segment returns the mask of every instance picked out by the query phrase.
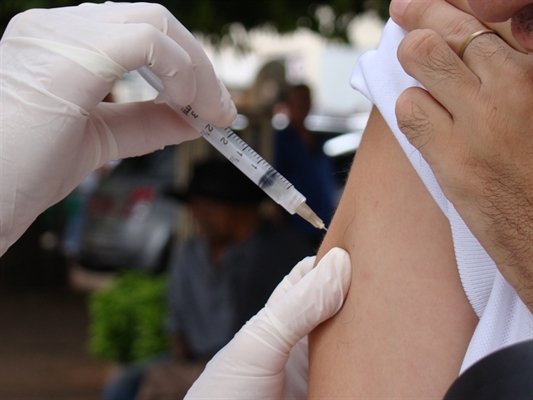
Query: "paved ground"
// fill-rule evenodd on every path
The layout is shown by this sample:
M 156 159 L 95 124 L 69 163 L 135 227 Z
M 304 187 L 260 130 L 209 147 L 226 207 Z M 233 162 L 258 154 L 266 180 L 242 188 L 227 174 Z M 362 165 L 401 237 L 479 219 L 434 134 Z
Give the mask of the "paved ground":
M 69 291 L 35 290 L 12 292 L 0 291 L 0 400 L 37 399 L 42 400 L 85 399 L 99 399 L 102 385 L 112 371 L 112 366 L 93 359 L 86 350 L 88 316 L 84 296 Z
M 38 219 L 27 231 L 0 259 L 0 400 L 86 400 L 99 399 L 102 386 L 113 369 L 110 365 L 93 359 L 85 349 L 88 332 L 88 315 L 86 305 L 86 296 L 73 290 L 69 282 L 65 258 L 57 251 L 44 251 L 41 244 L 43 228 Z

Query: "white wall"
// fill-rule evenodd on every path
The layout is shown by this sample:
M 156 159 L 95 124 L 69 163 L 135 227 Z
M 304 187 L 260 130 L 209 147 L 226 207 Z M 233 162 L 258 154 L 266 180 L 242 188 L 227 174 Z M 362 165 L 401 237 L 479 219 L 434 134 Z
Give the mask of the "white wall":
M 206 51 L 212 62 L 219 77 L 228 87 L 243 91 L 253 85 L 258 72 L 265 63 L 278 59 L 284 59 L 287 73 L 287 78 L 290 83 L 306 82 L 313 89 L 315 111 L 335 115 L 347 115 L 354 112 L 367 111 L 370 107 L 368 100 L 350 87 L 349 80 L 358 57 L 365 51 L 377 46 L 384 23 L 375 14 L 368 14 L 355 18 L 350 26 L 349 35 L 352 45 L 329 42 L 314 32 L 304 29 L 285 35 L 279 35 L 270 30 L 255 30 L 246 35 L 251 51 L 244 53 L 231 47 L 216 51 L 204 43 Z M 134 73 L 117 83 L 115 90 L 117 101 L 145 100 L 155 97 L 155 92 Z
M 303 28 L 290 34 L 279 35 L 269 30 L 254 30 L 247 37 L 251 51 L 246 53 L 230 48 L 216 51 L 205 44 L 206 50 L 214 65 L 218 75 L 227 86 L 236 89 L 246 89 L 254 83 L 257 73 L 264 64 L 274 59 L 286 59 L 287 80 L 292 83 L 304 82 L 310 85 L 315 95 L 315 107 L 321 112 L 337 115 L 344 115 L 369 109 L 370 104 L 363 96 L 350 87 L 349 80 L 358 57 L 365 51 L 377 47 L 384 24 L 375 14 L 370 13 L 355 18 L 350 25 L 349 35 L 352 45 L 329 42 L 315 33 Z

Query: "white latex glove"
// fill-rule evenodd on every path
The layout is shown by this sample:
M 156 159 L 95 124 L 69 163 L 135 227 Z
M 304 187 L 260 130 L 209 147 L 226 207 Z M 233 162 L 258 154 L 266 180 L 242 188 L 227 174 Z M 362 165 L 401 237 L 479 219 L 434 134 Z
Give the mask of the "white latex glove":
M 124 104 L 100 103 L 109 92 L 115 81 L 127 72 L 148 65 L 161 77 L 167 94 L 179 105 L 191 104 L 198 114 L 214 125 L 229 126 L 235 117 L 236 110 L 225 87 L 220 83 L 207 56 L 192 35 L 163 6 L 146 3 L 108 3 L 103 4 L 85 4 L 75 7 L 30 10 L 16 16 L 9 24 L 0 43 L 0 83 L 1 87 L 0 140 L 0 255 L 17 239 L 42 211 L 63 198 L 93 170 L 114 159 L 142 155 L 169 145 L 196 138 L 198 134 L 166 105 L 151 102 Z
M 348 253 L 339 248 L 334 248 L 325 255 L 313 270 L 314 257 L 305 259 L 295 266 L 274 291 L 264 308 L 246 324 L 226 346 L 218 352 L 188 392 L 186 399 L 211 399 L 215 398 L 236 399 L 278 399 L 283 397 L 284 385 L 297 385 L 289 390 L 291 397 L 305 398 L 307 394 L 307 383 L 306 362 L 306 342 L 298 342 L 303 338 L 318 325 L 335 314 L 342 305 L 351 281 L 351 265 Z M 291 376 L 284 371 L 291 349 L 298 343 L 299 371 L 297 375 L 298 382 L 290 382 Z

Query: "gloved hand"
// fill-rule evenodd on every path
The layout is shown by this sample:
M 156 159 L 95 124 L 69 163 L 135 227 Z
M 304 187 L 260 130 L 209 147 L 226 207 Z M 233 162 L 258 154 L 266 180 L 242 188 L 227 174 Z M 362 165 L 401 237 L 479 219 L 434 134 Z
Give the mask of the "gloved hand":
M 0 183 L 0 255 L 16 240 L 41 212 L 67 195 L 88 173 L 114 159 L 145 154 L 165 146 L 196 138 L 198 134 L 166 105 L 151 102 L 124 104 L 100 103 L 110 91 L 114 82 L 125 73 L 147 65 L 162 78 L 166 93 L 179 105 L 191 104 L 201 117 L 217 126 L 229 126 L 235 117 L 236 110 L 225 87 L 220 83 L 207 56 L 192 35 L 161 5 L 142 3 L 108 3 L 102 4 L 85 4 L 75 7 L 31 10 L 18 15 L 10 22 L 0 43 L 0 79 L 2 102 L 0 133 L 0 170 L 2 175 Z
M 348 253 L 340 248 L 334 248 L 325 255 L 313 270 L 314 257 L 305 259 L 295 266 L 274 291 L 264 308 L 246 324 L 226 346 L 215 355 L 199 378 L 188 392 L 186 399 L 208 398 L 243 399 L 277 399 L 283 397 L 284 391 L 294 398 L 305 398 L 307 393 L 307 366 L 302 364 L 307 362 L 306 351 L 306 342 L 300 341 L 320 323 L 334 315 L 342 305 L 351 281 L 351 265 Z M 298 371 L 297 382 L 292 381 L 291 371 L 284 372 L 291 350 L 297 343 Z

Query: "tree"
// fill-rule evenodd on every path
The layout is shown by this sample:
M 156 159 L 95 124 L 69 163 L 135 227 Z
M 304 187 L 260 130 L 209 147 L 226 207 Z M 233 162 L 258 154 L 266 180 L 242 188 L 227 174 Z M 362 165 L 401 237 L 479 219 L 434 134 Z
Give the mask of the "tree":
M 272 27 L 281 33 L 291 32 L 300 27 L 306 27 L 328 38 L 347 40 L 346 31 L 348 24 L 355 15 L 370 9 L 374 9 L 385 19 L 388 15 L 388 7 L 390 0 L 237 0 L 192 0 L 186 1 L 160 0 L 159 3 L 167 7 L 189 30 L 200 33 L 215 44 L 222 43 L 230 37 L 229 30 L 232 24 L 239 23 L 247 30 L 264 25 Z M 3 32 L 9 20 L 16 14 L 30 8 L 49 8 L 76 5 L 82 2 L 78 0 L 2 0 L 0 11 L 0 28 Z

